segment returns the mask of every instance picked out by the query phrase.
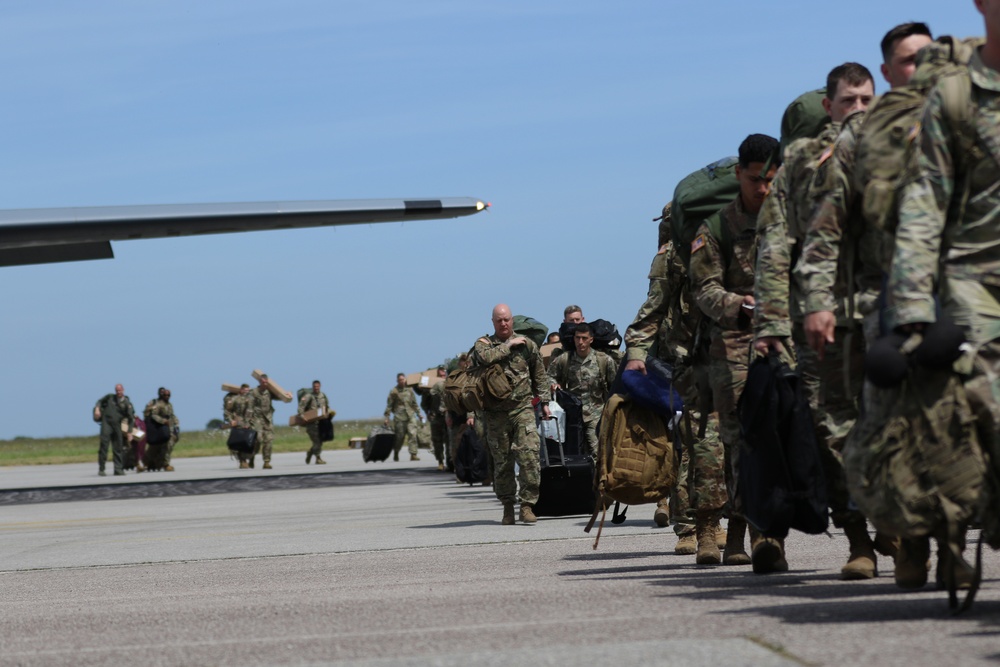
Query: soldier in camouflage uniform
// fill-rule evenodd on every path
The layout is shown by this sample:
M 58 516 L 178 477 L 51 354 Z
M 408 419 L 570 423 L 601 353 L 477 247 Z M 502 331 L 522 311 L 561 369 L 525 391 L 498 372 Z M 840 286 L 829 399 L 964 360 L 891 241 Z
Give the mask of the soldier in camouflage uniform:
M 273 395 L 268 387 L 268 378 L 267 374 L 261 374 L 259 381 L 259 385 L 248 394 L 252 419 L 252 427 L 257 433 L 257 441 L 254 454 L 249 457 L 249 467 L 254 468 L 254 458 L 257 453 L 261 453 L 263 460 L 262 469 L 272 469 L 271 460 L 273 436 Z
M 440 381 L 435 384 L 428 390 L 427 399 L 427 404 L 424 411 L 429 423 L 432 447 L 438 463 L 438 470 L 445 470 L 446 458 L 450 464 L 450 453 L 445 449 L 448 438 L 448 428 L 446 422 L 443 401 L 444 381 L 446 374 L 446 368 L 442 365 L 437 367 L 436 373 Z
M 694 304 L 685 267 L 670 241 L 671 204 L 667 203 L 660 219 L 658 239 L 659 248 L 650 266 L 647 298 L 625 333 L 627 369 L 646 373 L 645 360 L 651 354 L 673 366 L 676 385 L 682 396 L 688 418 L 680 422 L 680 435 L 685 445 L 682 451 L 677 482 L 669 502 L 662 498 L 653 516 L 658 526 L 668 525 L 670 518 L 668 508 L 673 512 L 674 530 L 678 537 L 675 553 L 685 555 L 696 553 L 696 516 L 715 524 L 717 543 L 725 544 L 726 534 L 718 525 L 718 518 L 727 500 L 723 467 L 723 450 L 718 435 L 718 419 L 712 407 L 707 381 L 707 360 L 707 354 L 694 354 L 697 334 L 704 316 Z M 701 424 L 703 411 L 706 415 L 704 434 L 698 437 Z
M 574 331 L 575 353 L 562 355 L 553 360 L 548 368 L 551 390 L 554 394 L 556 390 L 563 389 L 581 400 L 583 413 L 583 432 L 582 453 L 597 457 L 597 425 L 602 413 L 604 405 L 610 395 L 618 365 L 608 356 L 602 352 L 591 349 L 593 335 L 587 323 L 578 323 Z
M 325 418 L 332 418 L 332 413 L 327 396 L 321 390 L 321 382 L 315 379 L 312 384 L 312 391 L 304 393 L 298 405 L 298 414 L 302 415 L 311 410 L 321 410 Z M 305 461 L 308 465 L 314 456 L 316 465 L 327 463 L 321 457 L 323 443 L 320 437 L 318 420 L 306 424 L 306 431 L 311 443 L 311 447 L 307 452 Z
M 871 72 L 858 63 L 846 63 L 831 70 L 827 79 L 827 92 L 822 104 L 832 122 L 815 138 L 803 137 L 789 143 L 758 220 L 758 249 L 755 282 L 755 348 L 759 353 L 778 352 L 791 364 L 789 337 L 793 341 L 797 364 L 812 412 L 823 461 L 834 525 L 844 529 L 850 543 L 850 556 L 841 573 L 843 579 L 867 579 L 876 576 L 876 557 L 863 514 L 851 507 L 841 456 L 844 442 L 857 417 L 863 370 L 863 341 L 855 323 L 848 320 L 845 312 L 838 319 L 838 338 L 844 345 L 827 345 L 821 357 L 806 344 L 802 325 L 804 293 L 797 281 L 792 280 L 791 270 L 806 235 L 806 226 L 817 208 L 823 190 L 810 186 L 815 173 L 821 182 L 837 136 L 845 119 L 853 113 L 865 110 L 875 94 Z
M 479 366 L 500 365 L 512 386 L 510 397 L 483 412 L 487 442 L 494 460 L 494 491 L 504 507 L 502 525 L 514 525 L 514 503 L 516 498 L 521 501 L 520 520 L 526 524 L 534 524 L 537 520 L 532 509 L 538 499 L 540 479 L 539 440 L 532 403 L 533 397 L 539 397 L 544 418 L 550 418 L 549 405 L 550 396 L 545 369 L 537 345 L 526 337 L 513 335 L 513 317 L 509 308 L 504 304 L 498 304 L 491 313 L 495 334 L 476 340 L 473 355 L 474 364 Z M 517 481 L 514 474 L 515 461 L 519 469 Z
M 689 266 L 692 291 L 696 304 L 710 320 L 710 382 L 714 404 L 719 414 L 720 432 L 725 454 L 725 474 L 729 500 L 729 526 L 725 557 L 730 562 L 743 563 L 753 559 L 755 572 L 786 568 L 779 546 L 757 538 L 756 531 L 752 530 L 751 539 L 755 544 L 753 555 L 747 560 L 744 544 L 747 525 L 740 513 L 736 484 L 738 477 L 738 454 L 741 438 L 740 426 L 737 414 L 737 402 L 746 380 L 752 339 L 751 318 L 755 302 L 753 294 L 756 257 L 756 238 L 757 216 L 767 194 L 779 160 L 778 140 L 766 135 L 749 135 L 740 146 L 736 173 L 740 192 L 731 203 L 702 223 L 692 243 Z M 699 522 L 697 563 L 716 564 L 723 560 L 707 523 Z
M 179 436 L 179 422 L 174 412 L 170 399 L 171 393 L 168 389 L 161 387 L 158 391 L 158 397 L 147 404 L 144 410 L 144 418 L 147 423 L 151 421 L 157 424 L 169 426 L 170 432 L 170 439 L 163 445 L 163 470 L 170 472 L 175 471 L 171 463 L 172 452 Z
M 982 503 L 983 540 L 995 548 L 1000 547 L 1000 512 L 996 498 L 1000 479 L 1000 252 L 1000 96 L 1000 0 L 974 0 L 986 24 L 986 42 L 973 56 L 966 70 L 942 79 L 929 95 L 915 136 L 914 154 L 901 189 L 894 252 L 887 289 L 887 325 L 915 332 L 937 320 L 936 306 L 965 330 L 966 338 L 976 351 L 970 371 L 963 379 L 969 403 L 976 415 L 978 436 L 989 461 L 984 488 L 988 500 Z
M 418 452 L 418 443 L 416 430 L 420 415 L 420 411 L 417 405 L 414 392 L 406 386 L 406 375 L 400 372 L 396 377 L 397 383 L 389 392 L 384 413 L 384 423 L 388 427 L 390 413 L 393 419 L 392 427 L 395 435 L 394 446 L 394 461 L 399 461 L 399 453 L 405 442 L 409 442 L 408 449 L 411 461 L 419 461 Z
M 239 393 L 228 393 L 224 399 L 224 421 L 232 427 L 253 429 L 253 405 L 250 399 L 250 385 L 243 383 Z M 240 469 L 248 469 L 252 464 L 254 455 L 237 452 Z
M 126 438 L 131 439 L 122 428 L 123 421 L 126 425 L 129 433 L 133 427 L 135 416 L 134 409 L 129 398 L 124 393 L 123 385 L 117 383 L 114 394 L 107 394 L 96 402 L 94 409 L 94 417 L 101 422 L 100 441 L 98 459 L 100 476 L 106 476 L 105 467 L 109 445 L 111 446 L 114 466 L 114 475 L 124 475 L 124 451 Z

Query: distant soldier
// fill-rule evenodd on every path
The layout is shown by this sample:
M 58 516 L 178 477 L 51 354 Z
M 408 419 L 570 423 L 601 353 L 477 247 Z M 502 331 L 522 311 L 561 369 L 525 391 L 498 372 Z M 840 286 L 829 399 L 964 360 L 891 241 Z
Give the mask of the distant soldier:
M 147 424 L 147 434 L 150 428 L 150 422 L 165 427 L 169 430 L 169 439 L 165 442 L 147 449 L 147 456 L 151 461 L 150 469 L 158 469 L 162 463 L 162 469 L 168 472 L 174 471 L 171 461 L 173 449 L 179 436 L 179 422 L 174 412 L 173 407 L 170 401 L 171 393 L 168 389 L 161 387 L 158 391 L 158 396 L 147 404 L 144 410 L 144 418 Z M 153 459 L 160 459 L 153 451 L 162 446 L 162 461 Z
M 720 432 L 725 454 L 725 473 L 729 499 L 729 523 L 725 555 L 727 560 L 738 554 L 741 561 L 745 556 L 744 542 L 748 525 L 741 514 L 736 486 L 741 433 L 737 412 L 737 401 L 746 382 L 750 346 L 752 339 L 751 319 L 755 304 L 753 293 L 757 234 L 757 215 L 767 195 L 780 159 L 777 140 L 767 135 L 754 134 L 747 137 L 740 146 L 736 173 L 740 192 L 731 203 L 701 224 L 692 243 L 689 265 L 693 296 L 698 306 L 711 321 L 709 378 L 714 404 L 719 416 Z M 751 555 L 755 572 L 788 568 L 779 541 L 761 537 L 751 528 L 751 542 L 756 544 Z M 707 519 L 698 523 L 698 564 L 714 564 L 722 561 L 715 543 L 715 529 Z
M 254 468 L 254 457 L 258 452 L 262 454 L 263 464 L 262 469 L 271 469 L 272 444 L 273 440 L 273 395 L 269 389 L 268 376 L 263 373 L 259 379 L 259 385 L 248 394 L 252 413 L 252 427 L 257 433 L 257 442 L 254 453 L 249 459 L 249 467 Z
M 298 412 L 300 416 L 311 410 L 322 410 L 323 419 L 332 418 L 328 398 L 321 390 L 321 384 L 319 380 L 314 380 L 312 384 L 312 391 L 304 393 L 298 405 Z M 305 461 L 308 465 L 315 455 L 315 464 L 323 464 L 327 463 L 321 458 L 321 453 L 323 444 L 319 432 L 321 419 L 306 424 L 306 430 L 311 442 L 311 447 L 307 452 Z
M 125 444 L 126 440 L 131 440 L 131 432 L 135 418 L 134 408 L 130 400 L 124 393 L 123 385 L 116 384 L 114 394 L 107 394 L 96 402 L 94 409 L 94 419 L 101 422 L 99 453 L 98 458 L 100 476 L 106 476 L 105 468 L 109 444 L 112 450 L 114 471 L 114 475 L 124 475 L 124 464 Z
M 420 415 L 414 392 L 406 386 L 406 375 L 399 372 L 396 379 L 398 384 L 389 391 L 384 416 L 384 423 L 388 427 L 390 414 L 393 420 L 392 427 L 395 435 L 394 448 L 394 461 L 399 461 L 399 453 L 405 443 L 409 442 L 408 449 L 411 461 L 419 461 L 417 435 L 416 430 Z
M 440 381 L 435 384 L 427 391 L 424 411 L 429 423 L 432 447 L 438 463 L 438 469 L 444 471 L 446 461 L 449 457 L 449 452 L 445 450 L 448 437 L 448 429 L 445 417 L 445 410 L 443 402 L 444 380 L 447 374 L 445 366 L 439 365 L 435 371 Z
M 574 304 L 567 306 L 564 310 L 564 317 L 563 322 L 566 323 L 578 324 L 584 322 L 585 320 L 580 306 Z
M 503 303 L 493 309 L 492 318 L 495 334 L 477 339 L 474 348 L 474 363 L 478 366 L 500 365 L 512 386 L 511 396 L 498 405 L 483 412 L 487 442 L 494 459 L 494 491 L 504 507 L 502 525 L 514 525 L 514 501 L 520 499 L 520 519 L 523 524 L 534 524 L 537 520 L 532 508 L 538 501 L 540 480 L 539 441 L 532 402 L 538 396 L 544 417 L 550 418 L 548 403 L 550 398 L 547 376 L 536 344 L 526 337 L 513 335 L 513 317 L 509 308 Z M 515 479 L 515 462 L 519 468 L 518 479 Z
M 548 371 L 552 393 L 561 388 L 581 400 L 583 411 L 583 430 L 582 453 L 597 456 L 597 425 L 602 413 L 603 407 L 610 395 L 617 370 L 617 364 L 608 356 L 602 352 L 591 349 L 593 338 L 590 327 L 585 323 L 577 323 L 574 333 L 575 353 L 562 355 L 553 360 L 550 365 Z
M 224 399 L 224 420 L 233 428 L 253 429 L 253 404 L 250 398 L 250 386 L 244 382 L 241 386 L 239 393 L 229 393 Z M 253 465 L 253 455 L 242 452 L 237 452 L 240 469 L 247 469 Z

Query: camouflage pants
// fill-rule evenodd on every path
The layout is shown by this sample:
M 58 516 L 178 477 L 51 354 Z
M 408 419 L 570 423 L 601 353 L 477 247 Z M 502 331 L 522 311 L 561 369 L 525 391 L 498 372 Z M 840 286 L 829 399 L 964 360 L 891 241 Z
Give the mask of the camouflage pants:
M 685 403 L 685 413 L 678 423 L 675 436 L 680 438 L 684 446 L 677 486 L 678 505 L 674 513 L 675 521 L 680 510 L 687 515 L 688 524 L 697 519 L 714 520 L 720 517 L 728 498 L 726 480 L 724 451 L 719 436 L 719 421 L 712 405 L 708 363 L 681 368 L 677 375 L 677 386 Z M 708 414 L 703 437 L 699 437 L 703 410 L 707 410 Z M 682 484 L 689 499 L 685 502 L 681 494 Z
M 311 456 L 320 457 L 322 451 L 323 443 L 320 438 L 319 427 L 315 421 L 306 425 L 306 432 L 310 440 L 311 444 L 308 454 Z
M 825 346 L 823 361 L 807 343 L 802 325 L 796 322 L 793 331 L 793 338 L 797 360 L 797 369 L 802 376 L 804 392 L 811 409 L 827 486 L 828 500 L 834 526 L 841 528 L 850 523 L 864 522 L 865 518 L 851 503 L 842 460 L 842 451 L 848 434 L 857 420 L 860 399 L 864 382 L 864 337 L 858 328 L 836 327 L 835 342 Z
M 538 501 L 540 480 L 539 441 L 533 409 L 529 406 L 509 412 L 484 411 L 483 416 L 487 443 L 492 455 L 494 464 L 494 490 L 497 497 L 502 503 L 513 503 L 517 498 L 522 505 L 533 505 Z M 519 470 L 515 480 L 515 461 Z
M 408 441 L 408 451 L 411 456 L 416 456 L 418 452 L 418 443 L 415 420 L 394 418 L 392 426 L 394 433 L 394 454 L 398 456 L 404 444 Z
M 981 506 L 982 510 L 981 521 L 984 541 L 995 549 L 1000 549 L 1000 341 L 995 340 L 981 346 L 977 352 L 972 372 L 964 384 L 970 406 L 975 416 L 980 444 L 987 457 L 987 467 L 985 483 L 983 487 L 984 501 Z
M 269 462 L 272 455 L 273 433 L 273 425 L 269 423 L 256 429 L 257 433 L 257 439 L 254 454 L 261 454 L 264 462 Z
M 171 465 L 172 453 L 179 437 L 172 432 L 171 436 L 166 444 L 165 459 L 165 465 Z
M 445 449 L 445 445 L 448 435 L 447 427 L 443 415 L 442 417 L 430 420 L 429 425 L 432 446 L 436 460 L 441 464 L 445 463 L 446 454 Z
M 746 382 L 752 333 L 748 331 L 727 331 L 713 337 L 710 346 L 709 379 L 714 406 L 718 412 L 719 434 L 723 444 L 725 481 L 728 494 L 729 518 L 742 516 L 738 487 L 739 453 L 742 437 L 737 411 L 737 404 Z
M 589 455 L 596 458 L 598 445 L 597 432 L 597 428 L 600 417 L 600 410 L 596 414 L 584 419 L 582 434 L 581 450 L 584 455 Z

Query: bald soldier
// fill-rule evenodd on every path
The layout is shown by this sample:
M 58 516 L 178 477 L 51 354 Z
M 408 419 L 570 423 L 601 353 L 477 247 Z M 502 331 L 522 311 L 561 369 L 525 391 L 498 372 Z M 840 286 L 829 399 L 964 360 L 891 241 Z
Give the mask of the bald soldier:
M 133 406 L 129 398 L 125 395 L 123 385 L 118 383 L 113 394 L 108 394 L 98 400 L 94 408 L 94 419 L 101 423 L 99 452 L 98 457 L 100 476 L 106 476 L 105 467 L 109 445 L 111 446 L 114 466 L 114 475 L 124 475 L 124 449 L 126 439 L 132 439 L 130 433 L 134 423 L 135 415 Z
M 539 439 L 536 429 L 532 400 L 538 396 L 544 418 L 550 418 L 548 403 L 550 399 L 547 375 L 537 345 L 526 337 L 513 335 L 513 317 L 507 304 L 498 304 L 492 311 L 493 334 L 476 340 L 473 353 L 474 365 L 481 366 L 499 365 L 513 387 L 508 397 L 483 411 L 487 443 L 494 458 L 494 489 L 498 499 L 503 503 L 502 526 L 515 524 L 514 501 L 520 500 L 520 522 L 533 525 L 537 520 L 532 508 L 538 501 L 540 480 Z M 520 470 L 515 480 L 515 462 Z

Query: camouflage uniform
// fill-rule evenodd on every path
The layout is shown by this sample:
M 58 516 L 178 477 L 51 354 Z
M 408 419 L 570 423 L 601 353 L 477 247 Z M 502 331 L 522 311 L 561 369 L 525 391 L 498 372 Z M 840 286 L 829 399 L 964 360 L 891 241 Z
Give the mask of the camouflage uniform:
M 445 450 L 445 444 L 448 439 L 448 431 L 445 418 L 443 403 L 444 380 L 433 385 L 428 392 L 425 412 L 430 428 L 431 440 L 435 457 L 439 464 L 444 464 L 446 459 L 451 457 Z
M 517 497 L 522 505 L 532 506 L 538 501 L 540 478 L 540 463 L 539 458 L 540 440 L 536 429 L 532 398 L 537 395 L 544 404 L 550 401 L 550 392 L 544 365 L 536 344 L 528 338 L 521 346 L 509 347 L 495 335 L 477 339 L 473 352 L 474 363 L 481 366 L 500 364 L 512 386 L 511 396 L 497 406 L 482 413 L 487 443 L 492 453 L 494 465 L 494 490 L 498 499 L 505 504 L 512 504 Z M 520 470 L 516 481 L 514 472 L 515 461 Z
M 273 399 L 272 393 L 265 386 L 258 386 L 249 392 L 247 396 L 251 417 L 252 428 L 257 432 L 257 441 L 254 454 L 261 453 L 265 465 L 269 464 L 272 453 L 273 431 L 273 420 L 274 408 L 272 403 Z
M 170 430 L 170 439 L 162 445 L 164 449 L 163 463 L 165 468 L 171 465 L 172 452 L 177 441 L 179 432 L 179 421 L 174 413 L 172 404 L 168 401 L 161 398 L 157 398 L 150 401 L 144 408 L 144 418 L 148 423 L 151 419 L 155 424 L 167 425 Z
M 823 361 L 807 343 L 803 326 L 806 298 L 805 286 L 791 274 L 806 237 L 808 224 L 819 207 L 827 188 L 833 183 L 833 144 L 842 126 L 832 123 L 818 138 L 798 140 L 790 144 L 758 218 L 758 250 L 755 283 L 755 337 L 774 336 L 793 341 L 785 348 L 795 353 L 806 396 L 812 410 L 827 482 L 834 526 L 842 527 L 849 522 L 864 522 L 864 517 L 851 508 L 841 456 L 847 435 L 856 421 L 863 380 L 863 340 L 856 326 L 851 326 L 845 312 L 839 312 L 834 344 L 826 345 Z M 846 287 L 838 286 L 838 293 L 846 293 Z M 787 357 L 789 364 L 797 361 Z
M 753 294 L 756 253 L 756 216 L 745 211 L 738 195 L 732 202 L 700 226 L 692 245 L 690 272 L 692 291 L 696 304 L 712 321 L 709 329 L 710 339 L 709 379 L 714 403 L 719 415 L 719 428 L 725 455 L 725 475 L 731 514 L 739 514 L 739 501 L 736 488 L 739 445 L 741 441 L 740 426 L 736 410 L 737 402 L 746 380 L 752 335 L 749 309 L 743 308 L 743 296 Z M 709 229 L 714 217 L 718 222 L 723 239 L 717 239 Z
M 1000 468 L 1000 315 L 1000 182 L 1000 73 L 985 66 L 977 50 L 968 67 L 974 110 L 966 124 L 956 120 L 943 109 L 942 80 L 930 95 L 923 112 L 915 153 L 902 187 L 895 250 L 887 291 L 887 320 L 890 327 L 936 321 L 935 302 L 962 327 L 976 351 L 972 372 L 964 380 L 969 402 L 976 415 L 980 442 L 992 460 L 986 489 L 995 494 Z M 984 505 L 984 538 L 994 547 L 1000 546 L 996 496 Z
M 693 513 L 709 518 L 718 516 L 727 500 L 724 478 L 723 451 L 718 435 L 718 419 L 711 406 L 709 391 L 699 391 L 699 386 L 707 388 L 707 362 L 702 355 L 691 354 L 704 316 L 694 304 L 683 263 L 670 242 L 661 245 L 650 267 L 647 299 L 626 331 L 625 338 L 627 360 L 644 361 L 651 352 L 674 367 L 676 387 L 681 392 L 688 418 L 680 422 L 685 446 L 682 452 L 678 481 L 671 502 L 675 531 L 680 535 L 694 532 Z M 709 413 L 703 438 L 699 437 L 692 426 L 700 424 L 703 411 Z
M 113 392 L 99 399 L 95 405 L 95 409 L 99 408 L 101 412 L 101 422 L 99 452 L 98 457 L 99 471 L 104 473 L 109 445 L 110 444 L 112 451 L 114 471 L 115 475 L 124 474 L 125 435 L 122 430 L 121 425 L 122 421 L 127 420 L 130 431 L 134 423 L 135 416 L 134 409 L 129 398 L 125 395 L 119 400 Z
M 235 421 L 235 427 L 250 429 L 254 429 L 253 414 L 253 404 L 249 393 L 245 395 L 229 393 L 224 399 L 224 419 L 227 424 L 231 424 Z M 240 462 L 251 461 L 253 456 L 238 451 L 237 457 Z
M 330 405 L 327 397 L 325 393 L 321 391 L 317 394 L 310 389 L 302 397 L 298 405 L 298 414 L 303 415 L 306 411 L 321 409 L 324 417 L 331 415 Z M 307 424 L 306 429 L 307 434 L 311 442 L 311 446 L 307 453 L 309 457 L 315 456 L 318 462 L 320 460 L 323 444 L 320 438 L 318 420 Z
M 584 428 L 582 447 L 584 453 L 593 456 L 597 456 L 597 425 L 614 381 L 618 365 L 607 355 L 602 352 L 591 349 L 586 357 L 581 358 L 575 351 L 558 357 L 550 363 L 548 370 L 550 384 L 559 384 L 564 390 L 580 399 L 582 403 Z
M 393 417 L 393 428 L 395 436 L 394 447 L 394 453 L 397 458 L 404 442 L 409 441 L 408 450 L 411 456 L 416 456 L 418 452 L 418 445 L 416 428 L 419 417 L 419 412 L 414 393 L 411 388 L 394 386 L 388 394 L 386 407 L 384 413 L 386 420 L 392 413 Z

